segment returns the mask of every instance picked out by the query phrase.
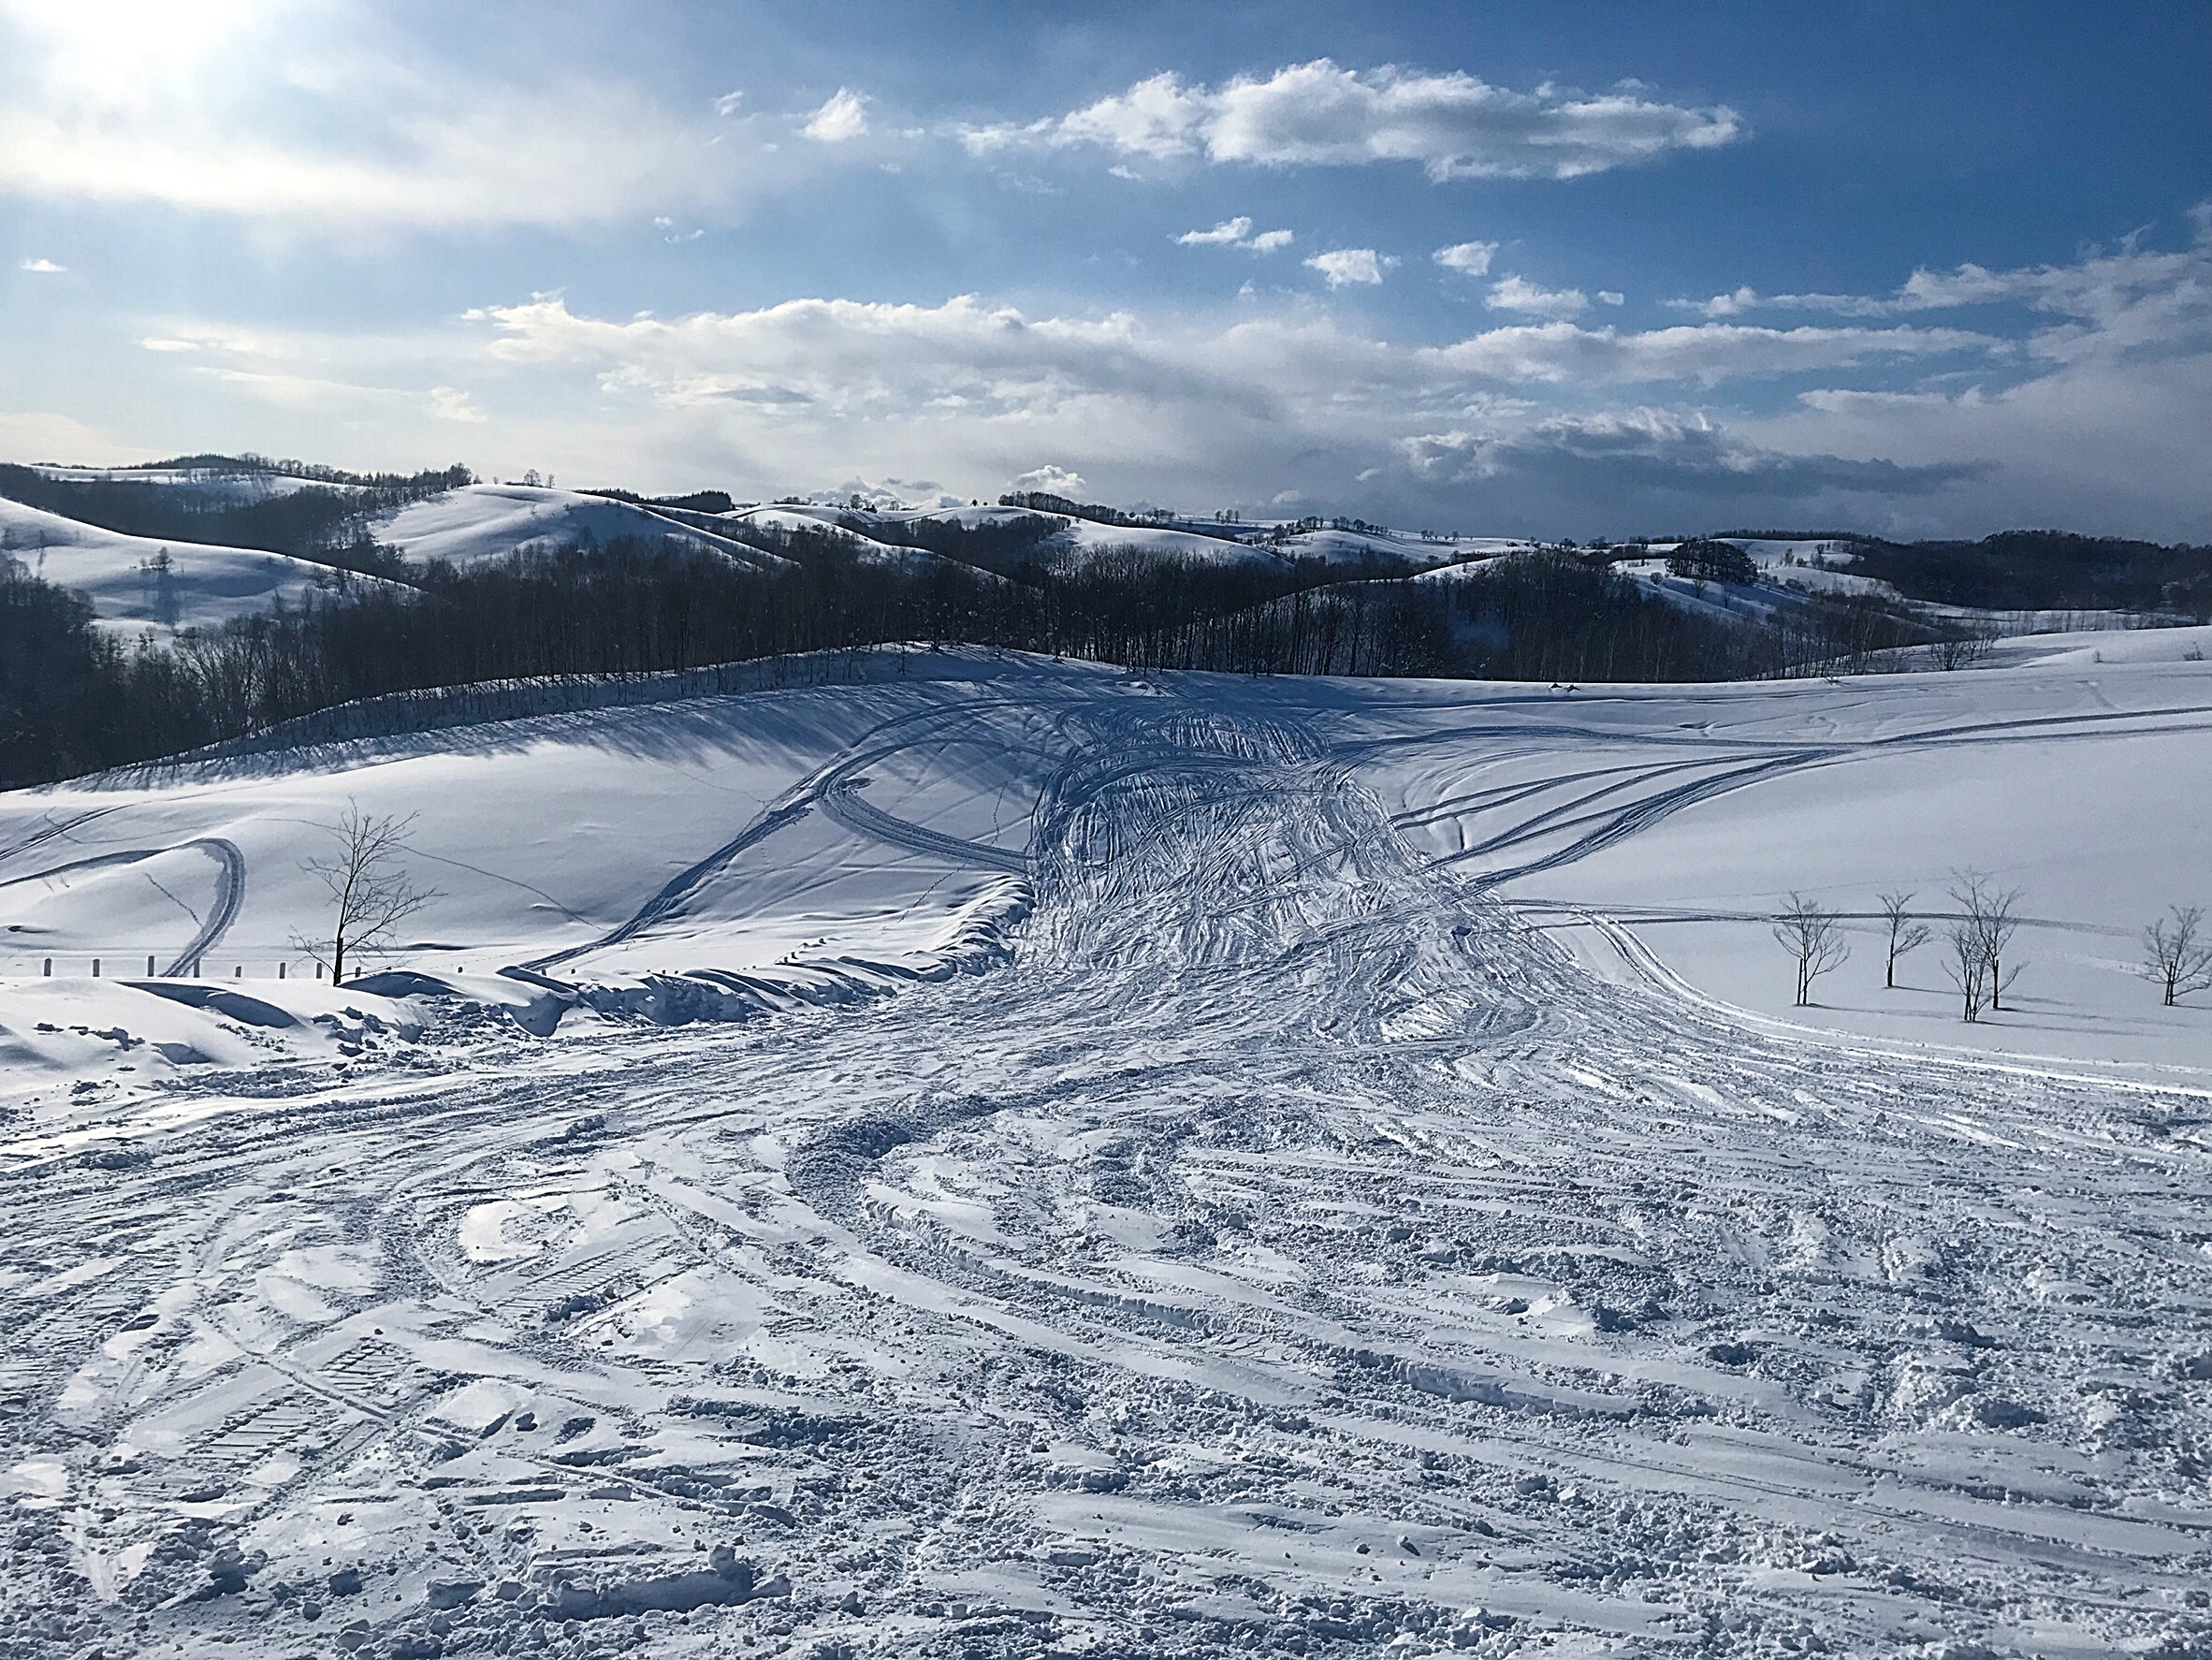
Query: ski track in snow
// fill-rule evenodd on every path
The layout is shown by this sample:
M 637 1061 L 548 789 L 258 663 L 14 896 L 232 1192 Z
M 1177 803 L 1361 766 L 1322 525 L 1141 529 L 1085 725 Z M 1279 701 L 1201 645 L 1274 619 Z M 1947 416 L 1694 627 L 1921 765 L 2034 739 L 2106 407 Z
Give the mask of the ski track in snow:
M 773 804 L 609 938 L 635 939 L 734 859 L 813 809 L 889 846 L 1026 876 L 1037 902 L 1007 965 L 852 1008 L 677 1031 L 614 1027 L 549 1045 L 466 1024 L 376 1070 L 204 1077 L 126 1109 L 127 1157 L 17 1156 L 0 1178 L 12 1223 L 0 1274 L 8 1566 L 0 1593 L 0 1655 L 230 1653 L 1075 1654 L 2212 1653 L 2210 1099 L 2081 1071 L 1892 1053 L 1737 1018 L 1657 968 L 1617 985 L 1584 969 L 1494 890 L 1642 831 L 1673 810 L 1854 746 L 1636 738 L 1560 717 L 1457 728 L 1479 789 L 1393 815 L 1361 769 L 1408 739 L 1336 737 L 1322 708 L 1068 697 L 1026 852 L 942 834 L 866 798 L 871 766 L 956 737 L 985 703 L 887 722 Z M 1440 855 L 1407 834 L 1468 812 L 1481 839 Z M 2185 725 L 2183 711 L 2101 715 L 2081 727 Z M 1966 741 L 1991 722 L 1881 742 Z M 1591 765 L 1593 738 L 1648 758 Z

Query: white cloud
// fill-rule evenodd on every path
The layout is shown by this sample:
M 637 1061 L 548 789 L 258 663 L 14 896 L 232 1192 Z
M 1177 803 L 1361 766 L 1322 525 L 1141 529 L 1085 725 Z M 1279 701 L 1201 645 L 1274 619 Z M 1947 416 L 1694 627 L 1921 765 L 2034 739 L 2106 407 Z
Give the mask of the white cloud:
M 720 116 L 727 117 L 735 114 L 743 104 L 745 95 L 742 90 L 735 90 L 717 98 L 713 105 L 714 112 Z
M 1601 290 L 1594 296 L 1598 302 L 1606 305 L 1618 307 L 1625 304 L 1625 295 L 1618 291 Z
M 522 224 L 568 225 L 629 216 L 648 202 L 706 203 L 727 195 L 727 174 L 659 111 L 622 90 L 581 84 L 521 94 L 490 87 L 455 95 L 450 107 L 394 109 L 357 144 L 326 146 L 271 130 L 255 133 L 252 118 L 199 110 L 178 119 L 18 103 L 0 113 L 0 195 L 72 203 L 160 202 L 190 211 L 364 229 L 397 225 L 488 227 Z
M 429 394 L 430 412 L 434 418 L 449 421 L 474 424 L 485 422 L 488 417 L 474 404 L 466 390 L 448 386 L 439 386 L 431 387 Z
M 1713 318 L 1732 317 L 1761 310 L 1800 310 L 1851 317 L 1875 318 L 2005 302 L 2024 303 L 2034 309 L 2087 317 L 2111 309 L 2132 294 L 2167 284 L 2196 254 L 2149 254 L 2124 249 L 2120 253 L 2093 255 L 2073 266 L 1993 270 L 1970 262 L 1945 273 L 1918 269 L 1887 296 L 1821 293 L 1763 294 L 1747 284 L 1704 300 L 1672 299 L 1668 306 Z
M 142 339 L 139 343 L 144 350 L 160 354 L 171 354 L 195 352 L 200 349 L 200 342 L 168 337 L 156 337 L 151 336 Z
M 1324 313 L 1294 310 L 1213 328 L 1154 329 L 1126 312 L 1092 317 L 1034 316 L 963 296 L 934 307 L 808 299 L 745 313 L 610 321 L 573 314 L 559 295 L 469 313 L 492 331 L 483 354 L 497 364 L 591 366 L 605 390 L 668 408 L 767 412 L 779 426 L 843 421 L 1043 421 L 1081 408 L 1186 408 L 1199 425 L 1263 410 L 1367 408 L 1396 411 L 1493 398 L 1502 389 L 1670 384 L 1710 386 L 1729 380 L 1941 356 L 1986 356 L 2003 343 L 1968 331 L 1897 328 L 1765 329 L 1738 325 L 1697 325 L 1631 333 L 1559 322 L 1497 328 L 1443 346 L 1398 344 L 1349 330 Z
M 1586 311 L 1589 305 L 1588 298 L 1579 290 L 1547 290 L 1518 275 L 1506 278 L 1493 285 L 1484 303 L 1488 309 L 1508 311 L 1557 319 L 1572 318 Z
M 1448 269 L 1470 276 L 1479 277 L 1487 273 L 1500 244 L 1477 240 L 1459 243 L 1438 248 L 1432 256 L 1435 263 Z
M 1074 498 L 1088 488 L 1086 481 L 1081 474 L 1055 465 L 1048 464 L 1021 473 L 1011 479 L 1010 489 L 1016 491 L 1039 491 Z
M 867 98 L 846 88 L 841 88 L 813 112 L 802 130 L 807 138 L 824 143 L 844 142 L 866 135 L 869 130 L 866 109 Z
M 420 465 L 426 386 L 464 386 L 502 414 L 488 430 L 532 464 L 652 489 L 710 475 L 736 493 L 772 496 L 826 478 L 1004 480 L 1051 464 L 1085 481 L 1058 491 L 1100 500 L 1257 501 L 1294 488 L 1322 510 L 1580 535 L 1703 522 L 1843 522 L 1903 533 L 1972 533 L 2033 521 L 2174 539 L 2212 540 L 2212 508 L 2203 492 L 2203 432 L 2212 429 L 2212 249 L 2048 279 L 2076 307 L 2025 342 L 1907 321 L 1781 328 L 1696 320 L 1648 330 L 1506 317 L 1446 344 L 1409 343 L 1371 332 L 1309 299 L 1237 300 L 1216 314 L 1035 313 L 968 297 L 921 306 L 810 299 L 750 311 L 655 318 L 575 314 L 557 295 L 484 310 L 456 333 L 353 341 L 147 317 L 135 332 L 198 343 L 201 362 L 269 380 L 224 382 L 246 412 L 226 444 L 365 455 L 367 464 Z M 1834 380 L 1775 414 L 1747 414 L 1763 381 L 1833 372 Z
M 1332 289 L 1353 284 L 1378 284 L 1382 283 L 1385 269 L 1397 263 L 1396 259 L 1380 256 L 1373 249 L 1345 249 L 1323 252 L 1302 262 L 1321 275 Z
M 1732 380 L 1855 367 L 1871 362 L 1957 356 L 1986 357 L 2007 350 L 2004 341 L 1971 331 L 1904 327 L 1773 329 L 1739 325 L 1708 324 L 1634 332 L 1585 328 L 1564 320 L 1495 328 L 1436 350 L 1442 358 L 1469 374 L 1506 384 L 1592 386 L 1678 383 L 1712 386 Z
M 780 182 L 753 146 L 709 144 L 735 132 L 730 121 L 670 115 L 648 90 L 597 70 L 552 68 L 517 48 L 505 65 L 446 55 L 402 33 L 386 7 L 274 0 L 200 0 L 161 7 L 133 1 L 130 29 L 114 28 L 115 6 L 0 0 L 0 60 L 7 64 L 7 92 L 0 100 L 0 198 L 95 206 L 144 203 L 364 237 L 402 226 L 494 230 L 518 225 L 567 226 L 689 208 L 740 207 L 749 194 Z
M 1247 216 L 1239 216 L 1218 223 L 1210 229 L 1189 231 L 1174 239 L 1179 244 L 1190 246 L 1215 245 L 1233 245 L 1243 242 L 1250 236 L 1253 221 Z
M 1217 88 L 1186 84 L 1172 73 L 1157 75 L 1080 110 L 1026 125 L 965 129 L 963 136 L 978 151 L 1014 145 L 1094 145 L 1158 161 L 1198 157 L 1213 162 L 1279 166 L 1419 162 L 1433 179 L 1492 177 L 1565 179 L 1652 159 L 1672 151 L 1725 145 L 1741 135 L 1739 118 L 1724 107 L 1692 109 L 1650 101 L 1628 90 L 1589 96 L 1547 85 L 1526 94 L 1494 87 L 1463 72 L 1427 73 L 1390 66 L 1354 72 L 1325 58 L 1280 68 L 1267 77 L 1240 76 Z
M 20 269 L 25 272 L 36 274 L 61 274 L 67 269 L 44 257 L 27 257 L 21 261 Z
M 1189 246 L 1233 246 L 1262 254 L 1276 252 L 1295 240 L 1293 232 L 1286 228 L 1252 235 L 1252 218 L 1241 215 L 1222 222 L 1206 230 L 1193 230 L 1175 238 L 1178 244 Z
M 1610 493 L 1636 488 L 1652 502 L 1710 502 L 1749 498 L 1790 502 L 1837 495 L 1892 499 L 1932 494 L 1987 473 L 1986 464 L 1947 462 L 1906 467 L 1885 459 L 1857 459 L 1825 453 L 1795 454 L 1764 447 L 1701 413 L 1639 407 L 1594 415 L 1561 415 L 1482 432 L 1463 429 L 1409 436 L 1399 446 L 1409 471 L 1429 484 L 1470 484 L 1509 475 L 1567 494 L 1597 487 Z

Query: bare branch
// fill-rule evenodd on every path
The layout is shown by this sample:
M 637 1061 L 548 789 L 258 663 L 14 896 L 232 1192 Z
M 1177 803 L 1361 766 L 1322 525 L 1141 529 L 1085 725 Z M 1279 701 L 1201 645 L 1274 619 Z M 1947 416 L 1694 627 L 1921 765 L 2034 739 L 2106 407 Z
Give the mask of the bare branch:
M 2142 938 L 2143 957 L 2137 972 L 2162 988 L 2164 1005 L 2174 1006 L 2179 997 L 2212 988 L 2212 942 L 2199 943 L 2198 933 L 2204 918 L 2203 907 L 2171 907 L 2172 926 L 2162 920 L 2145 928 Z
M 1945 971 L 1964 997 L 1963 1020 L 1974 1022 L 1985 1006 L 1994 1012 L 2002 1012 L 2001 997 L 2016 981 L 2025 965 L 2016 961 L 2008 968 L 2003 958 L 2020 920 L 2015 912 L 2023 891 L 1996 889 L 1986 872 L 1955 870 L 1953 884 L 1947 891 L 1961 911 L 1944 933 L 1952 955 Z
M 1885 987 L 1894 988 L 1896 965 L 1900 957 L 1927 943 L 1932 937 L 1931 927 L 1912 918 L 1908 909 L 1915 895 L 1910 891 L 1878 893 L 1878 903 L 1887 929 L 1885 977 Z
M 1775 920 L 1771 934 L 1797 961 L 1796 1005 L 1801 1007 L 1809 1004 L 1813 981 L 1848 958 L 1850 946 L 1839 936 L 1839 919 L 1835 913 L 1793 891 L 1788 896 L 1788 906 Z
M 330 830 L 339 839 L 340 849 L 332 857 L 304 859 L 300 867 L 321 881 L 333 906 L 326 936 L 294 936 L 294 946 L 329 968 L 334 984 L 344 978 L 348 965 L 366 954 L 387 946 L 398 925 L 442 896 L 437 891 L 415 888 L 400 862 L 408 846 L 415 816 L 367 816 L 350 797 L 346 811 Z

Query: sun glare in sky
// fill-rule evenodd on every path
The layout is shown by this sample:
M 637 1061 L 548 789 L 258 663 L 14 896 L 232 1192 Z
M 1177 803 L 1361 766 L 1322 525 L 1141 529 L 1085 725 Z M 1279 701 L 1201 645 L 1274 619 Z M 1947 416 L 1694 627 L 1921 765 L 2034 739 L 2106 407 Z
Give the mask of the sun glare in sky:
M 50 48 L 80 74 L 142 74 L 195 63 L 274 8 L 269 0 L 0 0 L 0 12 Z

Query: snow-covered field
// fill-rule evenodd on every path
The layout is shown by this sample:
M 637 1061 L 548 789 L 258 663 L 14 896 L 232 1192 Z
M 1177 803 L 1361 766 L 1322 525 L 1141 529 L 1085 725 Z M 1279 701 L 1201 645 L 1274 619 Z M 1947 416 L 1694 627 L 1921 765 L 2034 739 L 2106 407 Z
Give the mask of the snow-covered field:
M 1 972 L 0 1166 L 5 1638 L 22 1654 L 2195 1654 L 2212 1648 L 2212 1006 L 2168 1009 L 2110 963 L 2165 904 L 2207 902 L 2202 781 L 2212 760 L 2212 677 L 2178 631 L 2117 663 L 2088 641 L 2017 642 L 1998 667 L 1821 683 L 1594 689 L 1129 676 L 1090 665 L 940 652 L 872 680 L 226 759 L 0 797 Z M 2020 1013 L 1965 1027 L 1924 988 L 1884 994 L 1869 939 L 1800 1012 L 1758 913 L 1796 887 L 1850 912 L 1970 865 L 2028 891 Z M 273 969 L 313 899 L 299 865 L 346 802 L 416 819 L 415 875 L 442 890 L 391 974 L 345 992 Z M 198 955 L 205 979 L 85 979 L 94 952 L 134 969 Z

